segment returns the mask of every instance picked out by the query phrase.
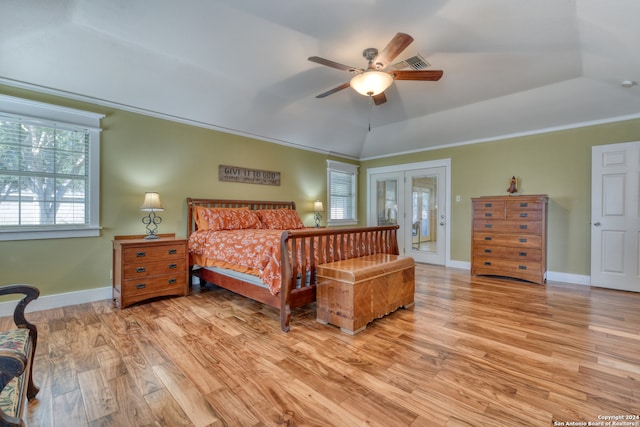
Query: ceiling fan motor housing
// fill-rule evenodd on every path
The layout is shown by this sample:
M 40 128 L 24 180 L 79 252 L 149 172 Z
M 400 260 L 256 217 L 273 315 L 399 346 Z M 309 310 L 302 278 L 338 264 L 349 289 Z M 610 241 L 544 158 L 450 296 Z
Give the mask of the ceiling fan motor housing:
M 363 51 L 363 57 L 367 60 L 370 67 L 370 69 L 373 62 L 373 61 L 378 55 L 378 49 L 374 48 L 368 48 Z M 380 67 L 384 64 L 376 64 L 376 68 L 382 68 Z

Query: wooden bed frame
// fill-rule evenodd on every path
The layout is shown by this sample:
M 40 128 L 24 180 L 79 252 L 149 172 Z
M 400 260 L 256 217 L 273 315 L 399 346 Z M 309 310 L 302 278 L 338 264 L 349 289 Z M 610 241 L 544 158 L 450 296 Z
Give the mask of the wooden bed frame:
M 280 310 L 281 329 L 287 333 L 290 329 L 291 309 L 316 301 L 316 264 L 313 256 L 308 266 L 305 256 L 292 256 L 287 248 L 291 248 L 291 254 L 303 254 L 309 250 L 312 254 L 316 250 L 332 261 L 336 261 L 381 253 L 399 254 L 397 240 L 398 225 L 386 226 L 330 229 L 326 228 L 309 228 L 282 232 L 280 243 L 281 249 L 281 288 L 279 293 L 274 295 L 267 289 L 248 282 L 203 268 L 195 269 L 190 255 L 189 262 L 189 280 L 191 285 L 193 276 Z M 187 237 L 197 229 L 194 217 L 194 206 L 228 208 L 247 207 L 254 210 L 286 208 L 295 209 L 295 202 L 240 200 L 208 199 L 187 198 L 188 224 Z M 299 276 L 292 273 L 298 270 L 302 271 Z M 302 259 L 302 265 L 297 265 L 297 259 Z

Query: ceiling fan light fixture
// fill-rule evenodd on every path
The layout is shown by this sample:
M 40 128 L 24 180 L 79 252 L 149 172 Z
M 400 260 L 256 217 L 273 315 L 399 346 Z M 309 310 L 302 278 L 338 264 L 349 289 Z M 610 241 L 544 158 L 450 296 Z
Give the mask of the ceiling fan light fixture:
M 365 96 L 375 96 L 385 91 L 393 82 L 393 77 L 389 74 L 384 72 L 373 70 L 368 70 L 364 72 L 356 75 L 350 80 L 350 86 L 356 90 L 359 93 Z

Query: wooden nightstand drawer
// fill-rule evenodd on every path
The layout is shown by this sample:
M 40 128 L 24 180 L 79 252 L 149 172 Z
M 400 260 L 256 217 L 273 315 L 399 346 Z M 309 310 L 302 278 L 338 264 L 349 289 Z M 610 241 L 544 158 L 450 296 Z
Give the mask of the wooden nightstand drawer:
M 156 261 L 162 259 L 180 259 L 185 257 L 186 247 L 180 243 L 178 244 L 165 244 L 150 246 L 126 247 L 123 252 L 124 252 L 123 256 L 126 263 L 135 262 L 143 262 L 146 260 L 151 260 Z
M 145 277 L 164 274 L 168 274 L 178 272 L 184 272 L 186 267 L 185 256 L 179 259 L 169 259 L 162 261 L 153 261 L 147 258 L 146 262 L 138 262 L 138 260 L 130 263 L 125 263 L 123 270 L 125 280 L 133 278 Z
M 165 290 L 179 290 L 184 287 L 186 278 L 181 274 L 179 275 L 169 275 L 149 277 L 129 280 L 125 280 L 123 288 L 124 292 L 130 296 L 133 296 L 152 293 Z
M 178 296 L 188 295 L 188 262 L 187 239 L 177 239 L 172 235 L 165 235 L 158 239 L 145 239 L 140 236 L 116 236 L 113 242 L 113 300 L 117 307 L 122 308 L 137 302 L 156 297 L 173 295 Z

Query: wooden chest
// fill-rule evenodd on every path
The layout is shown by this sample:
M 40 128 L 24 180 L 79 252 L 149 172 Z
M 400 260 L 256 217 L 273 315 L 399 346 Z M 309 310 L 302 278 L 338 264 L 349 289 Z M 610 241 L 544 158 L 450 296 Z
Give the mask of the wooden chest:
M 322 323 L 329 323 L 340 327 L 343 332 L 354 334 L 366 328 L 367 323 L 394 311 L 400 307 L 410 307 L 414 304 L 415 282 L 415 266 L 413 258 L 387 254 L 378 254 L 318 265 L 317 270 L 318 283 L 316 288 L 317 320 Z
M 548 197 L 544 195 L 533 195 L 529 196 L 496 196 L 473 198 L 471 273 L 475 275 L 496 275 L 520 279 L 541 284 L 545 282 L 547 268 L 546 257 L 547 213 Z
M 123 308 L 138 302 L 155 297 L 172 295 L 183 296 L 188 294 L 188 252 L 186 239 L 176 239 L 171 235 L 157 239 L 148 240 L 137 236 L 116 236 L 113 242 L 113 300 L 118 308 Z

